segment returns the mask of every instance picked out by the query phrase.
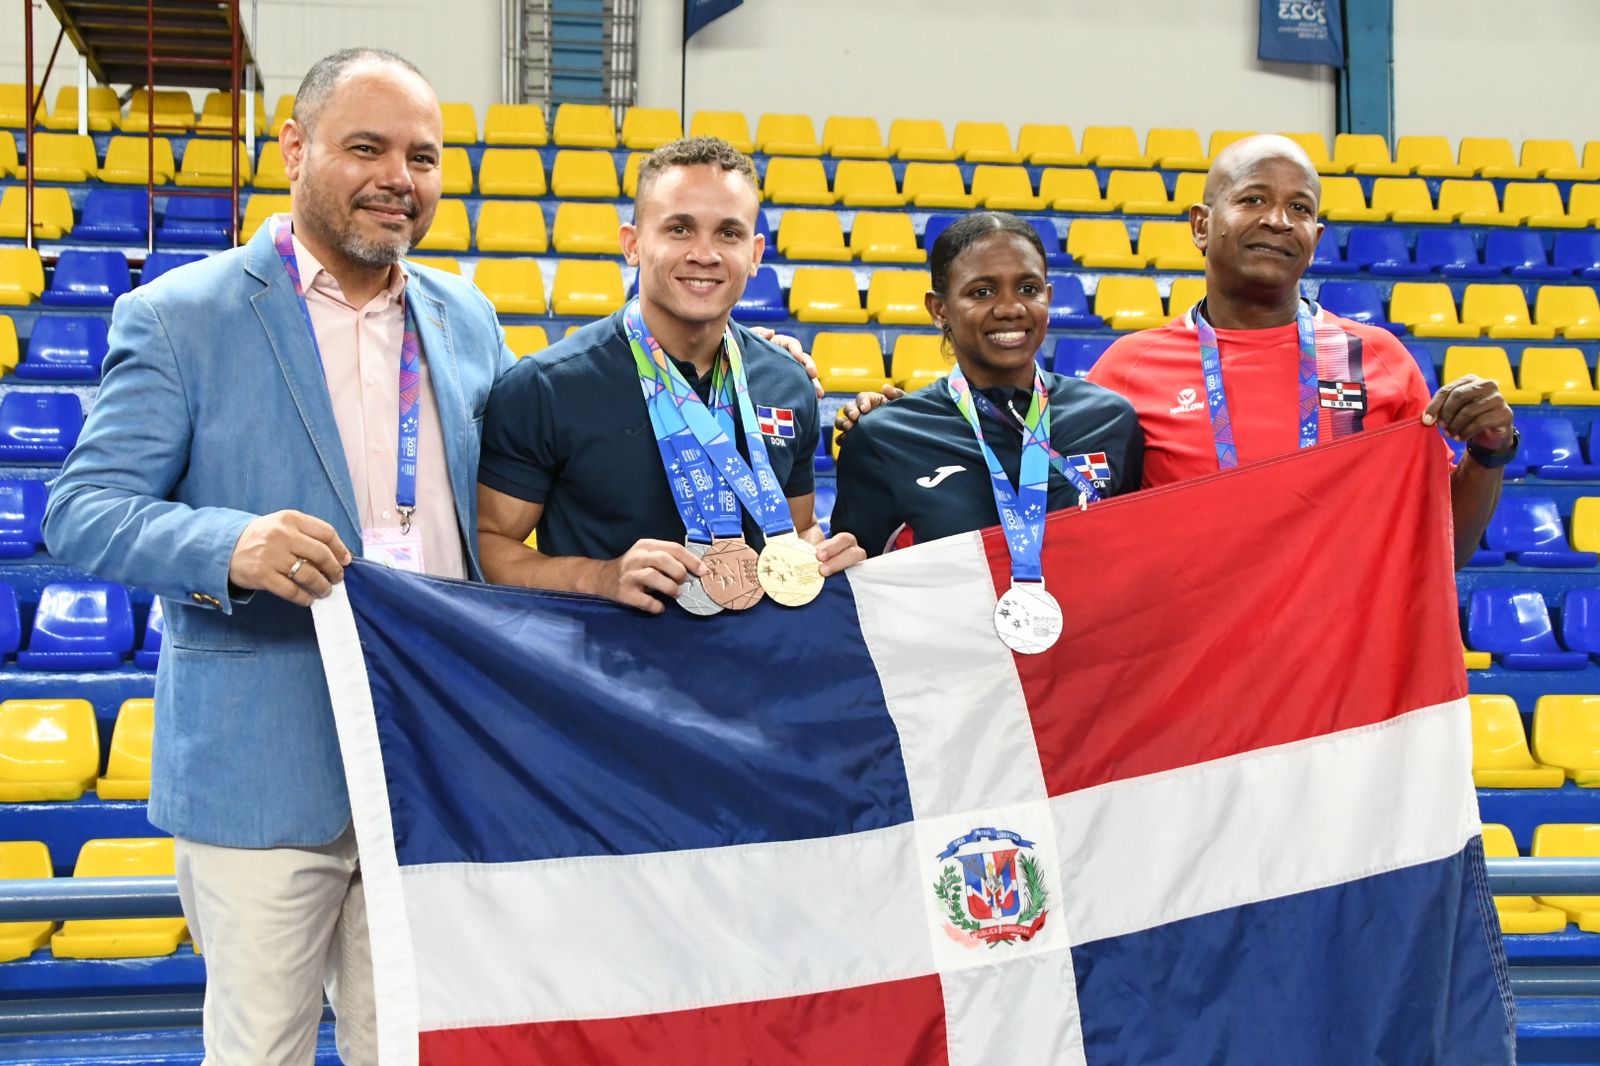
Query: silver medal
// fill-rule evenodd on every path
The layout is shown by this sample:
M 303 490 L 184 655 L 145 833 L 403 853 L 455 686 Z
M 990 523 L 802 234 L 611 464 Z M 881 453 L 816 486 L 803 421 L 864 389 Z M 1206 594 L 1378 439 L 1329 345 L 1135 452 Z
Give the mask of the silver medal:
M 710 616 L 720 613 L 724 608 L 710 598 L 699 579 L 691 574 L 680 584 L 680 594 L 677 600 L 679 606 L 690 613 L 699 616 Z M 687 540 L 684 545 L 699 558 L 703 558 L 712 545 Z
M 1060 637 L 1063 627 L 1063 613 L 1057 601 L 1045 588 L 1042 582 L 1020 582 L 1013 584 L 998 600 L 994 614 L 995 628 L 1002 642 L 1013 651 L 1022 654 L 1038 654 L 1052 647 Z

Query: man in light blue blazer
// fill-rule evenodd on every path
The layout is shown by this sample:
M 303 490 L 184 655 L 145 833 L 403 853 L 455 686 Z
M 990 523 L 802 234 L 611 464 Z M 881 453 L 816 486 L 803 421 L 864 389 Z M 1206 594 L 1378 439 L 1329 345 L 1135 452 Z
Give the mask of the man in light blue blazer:
M 175 835 L 185 915 L 207 961 L 206 1062 L 214 1064 L 311 1063 L 324 983 L 338 1015 L 338 1044 L 346 1064 L 375 1062 L 365 910 L 340 755 L 308 604 L 329 592 L 353 554 L 420 561 L 428 573 L 477 578 L 475 498 L 480 422 L 492 382 L 513 360 L 488 300 L 461 278 L 399 260 L 428 229 L 440 192 L 441 119 L 437 100 L 421 75 L 398 55 L 363 48 L 331 55 L 308 72 L 280 138 L 292 189 L 293 214 L 264 226 L 245 246 L 177 270 L 117 301 L 103 381 L 80 440 L 52 490 L 44 531 L 52 555 L 103 578 L 148 588 L 163 598 L 166 631 L 156 684 L 157 714 L 150 821 Z M 416 457 L 409 480 L 401 454 Z

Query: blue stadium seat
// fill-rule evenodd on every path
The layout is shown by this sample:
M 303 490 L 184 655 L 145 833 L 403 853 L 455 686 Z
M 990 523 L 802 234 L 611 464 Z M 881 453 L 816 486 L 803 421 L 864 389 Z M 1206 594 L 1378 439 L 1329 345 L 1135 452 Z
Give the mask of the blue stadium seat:
M 1340 274 L 1351 268 L 1341 251 L 1338 231 L 1332 227 L 1326 227 L 1318 242 L 1309 266 L 1309 271 L 1314 274 Z
M 790 317 L 777 272 L 771 266 L 762 266 L 747 284 L 743 294 L 733 310 L 733 318 L 742 323 L 783 323 Z
M 148 200 L 146 192 L 136 189 L 92 188 L 88 193 L 79 219 L 73 231 L 74 238 L 132 243 L 144 243 L 147 236 L 148 214 Z
M 40 297 L 42 303 L 52 306 L 74 306 L 111 307 L 118 296 L 130 290 L 129 264 L 121 251 L 70 249 L 61 253 L 50 286 Z
M 1470 231 L 1463 228 L 1449 227 L 1422 228 L 1418 233 L 1414 258 L 1419 267 L 1450 277 L 1469 278 L 1491 278 L 1500 276 L 1500 268 L 1485 265 L 1482 261 Z
M 818 445 L 813 460 L 814 472 L 823 473 L 831 472 L 836 466 L 832 450 L 833 444 L 833 426 L 831 421 L 822 426 L 819 435 Z
M 825 536 L 831 535 L 831 515 L 835 505 L 837 493 L 836 481 L 830 478 L 817 480 L 815 489 L 814 511 Z
M 1556 235 L 1553 253 L 1553 263 L 1590 279 L 1600 278 L 1600 233 L 1592 229 L 1575 231 L 1564 231 Z
M 1552 280 L 1570 277 L 1572 272 L 1569 268 L 1553 266 L 1538 234 L 1527 230 L 1498 229 L 1489 231 L 1485 241 L 1484 254 L 1485 264 L 1517 277 Z
M 171 244 L 227 247 L 232 241 L 233 214 L 230 199 L 225 196 L 175 196 L 169 198 L 163 219 L 157 233 L 157 241 L 163 244 Z
M 756 234 L 762 236 L 765 241 L 765 247 L 764 258 L 781 258 L 777 251 L 775 236 L 772 230 L 765 210 L 758 210 L 756 229 Z
M 1431 394 L 1437 392 L 1439 385 L 1436 368 L 1430 351 L 1426 348 L 1419 345 L 1406 345 L 1407 350 L 1412 356 L 1418 367 Z
M 1045 249 L 1048 267 L 1065 267 L 1072 265 L 1073 257 L 1064 251 L 1062 240 L 1050 222 L 1037 218 L 1030 218 L 1029 221 L 1040 237 Z
M 108 322 L 101 317 L 42 315 L 35 320 L 28 344 L 27 356 L 15 369 L 16 376 L 23 380 L 98 381 L 107 351 Z
M 0 663 L 15 654 L 20 646 L 22 631 L 18 598 L 14 586 L 0 580 Z
M 31 558 L 43 545 L 41 524 L 47 499 L 47 488 L 45 482 L 35 479 L 0 479 L 0 559 Z
M 1055 346 L 1052 369 L 1055 373 L 1065 376 L 1086 377 L 1089 371 L 1111 343 L 1109 338 L 1082 338 L 1064 337 L 1058 339 Z
M 1518 459 L 1520 464 L 1534 471 L 1540 477 L 1559 480 L 1600 480 L 1600 464 L 1586 463 L 1575 427 L 1567 417 L 1538 414 L 1520 414 L 1516 420 L 1521 439 Z
M 1413 262 L 1405 230 L 1391 226 L 1352 227 L 1346 254 L 1346 258 L 1352 268 L 1380 276 L 1412 277 L 1427 275 L 1429 270 Z
M 83 422 L 82 406 L 77 396 L 71 393 L 22 391 L 17 390 L 0 397 L 0 462 L 19 463 L 54 463 L 65 459 L 78 438 Z
M 154 670 L 157 666 L 163 639 L 164 623 L 164 614 L 160 597 L 153 597 L 140 648 L 134 654 L 135 664 L 141 668 Z
M 1561 615 L 1561 633 L 1562 641 L 1570 651 L 1580 652 L 1593 656 L 1600 656 L 1600 589 L 1571 589 L 1563 595 Z
M 961 216 L 950 214 L 931 214 L 926 220 L 923 233 L 922 246 L 926 250 L 931 250 L 940 233 L 946 228 L 957 220 Z
M 1581 652 L 1565 651 L 1557 642 L 1547 607 L 1541 595 L 1535 591 L 1507 589 L 1476 589 L 1471 592 L 1468 603 L 1467 638 L 1472 649 L 1494 653 L 1507 669 L 1577 670 L 1587 666 L 1588 656 Z
M 202 260 L 206 257 L 205 253 L 162 251 L 151 252 L 146 259 L 140 273 L 140 285 L 148 284 L 167 272 L 177 267 Z
M 1383 302 L 1376 284 L 1366 281 L 1327 281 L 1320 287 L 1317 301 L 1331 312 L 1342 317 L 1388 330 L 1393 333 L 1402 334 L 1406 331 L 1404 327 L 1388 321 L 1385 315 Z
M 1521 565 L 1533 567 L 1593 567 L 1597 561 L 1596 553 L 1573 551 L 1555 500 L 1550 498 L 1526 496 L 1502 497 L 1485 531 L 1484 542 L 1489 550 L 1505 552 Z
M 1102 317 L 1092 313 L 1080 279 L 1077 275 L 1061 274 L 1051 274 L 1048 279 L 1052 286 L 1052 300 L 1049 314 L 1051 326 L 1056 328 L 1099 329 L 1105 325 Z
M 92 670 L 113 668 L 120 664 L 133 649 L 134 638 L 131 605 L 126 587 L 119 584 L 100 582 L 58 582 L 43 587 L 34 617 L 28 647 L 17 654 L 18 666 L 31 670 Z

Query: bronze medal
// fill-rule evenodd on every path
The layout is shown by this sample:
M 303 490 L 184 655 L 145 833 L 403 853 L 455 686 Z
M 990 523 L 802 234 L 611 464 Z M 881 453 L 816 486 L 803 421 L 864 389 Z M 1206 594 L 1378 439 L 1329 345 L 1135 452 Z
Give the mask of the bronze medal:
M 744 610 L 753 606 L 763 597 L 763 589 L 758 577 L 759 557 L 742 537 L 715 540 L 702 558 L 706 571 L 700 582 L 708 597 L 715 603 L 729 610 Z
M 784 606 L 797 607 L 810 602 L 820 594 L 825 580 L 820 572 L 815 547 L 792 531 L 767 539 L 759 560 L 759 579 L 762 587 L 771 598 Z

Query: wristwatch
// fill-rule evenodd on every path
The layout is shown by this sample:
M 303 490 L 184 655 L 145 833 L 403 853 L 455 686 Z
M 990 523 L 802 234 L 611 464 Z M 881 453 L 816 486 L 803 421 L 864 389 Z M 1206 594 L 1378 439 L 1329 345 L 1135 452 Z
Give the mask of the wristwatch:
M 1493 452 L 1474 441 L 1468 442 L 1467 451 L 1480 466 L 1490 469 L 1502 468 L 1516 458 L 1520 447 L 1520 432 L 1513 426 L 1509 449 L 1502 452 Z

